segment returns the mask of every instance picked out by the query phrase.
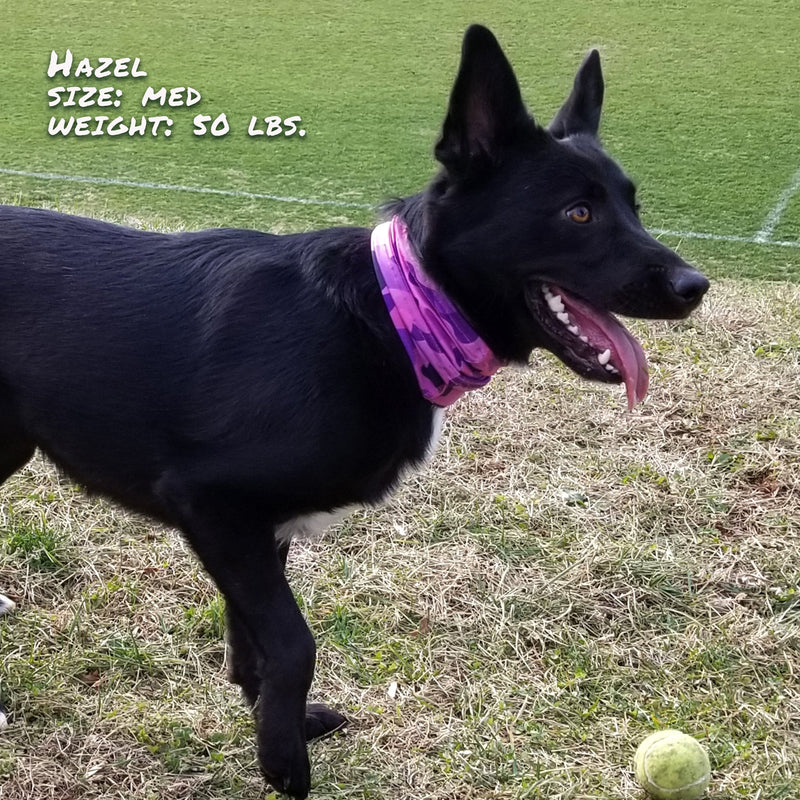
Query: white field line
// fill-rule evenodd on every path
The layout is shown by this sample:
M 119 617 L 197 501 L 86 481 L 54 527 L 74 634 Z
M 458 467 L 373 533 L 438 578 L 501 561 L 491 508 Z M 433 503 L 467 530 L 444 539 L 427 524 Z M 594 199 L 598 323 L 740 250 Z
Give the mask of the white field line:
M 109 178 L 67 175 L 52 173 L 33 172 L 0 167 L 0 174 L 5 174 L 39 179 L 114 186 L 228 196 L 249 199 L 260 199 L 307 205 L 326 206 L 345 208 L 376 209 L 378 205 L 345 201 L 306 198 L 231 190 L 160 183 L 133 181 Z M 676 231 L 658 228 L 649 228 L 653 234 L 681 238 L 696 239 L 766 245 L 795 248 L 800 248 L 800 241 L 783 241 L 771 240 L 770 236 L 793 194 L 800 186 L 800 170 L 791 184 L 784 192 L 762 228 L 754 237 L 723 235 L 691 231 Z
M 761 228 L 754 238 L 758 242 L 765 243 L 770 241 L 773 233 L 778 224 L 792 197 L 800 188 L 800 169 L 797 170 L 790 183 L 781 194 L 772 210 L 768 214 Z
M 99 185 L 105 185 L 207 194 L 220 195 L 251 199 L 262 199 L 280 202 L 348 208 L 370 209 L 376 207 L 368 204 L 334 200 L 314 199 L 259 193 L 171 184 L 133 181 L 109 178 L 67 175 L 51 173 L 31 172 L 6 168 L 0 168 L 0 174 L 4 174 L 48 180 L 52 180 Z
M 658 228 L 648 228 L 648 231 L 656 235 L 662 235 L 679 238 L 701 239 L 706 240 L 753 244 L 795 248 L 800 248 L 800 241 L 788 241 L 774 240 L 767 238 L 761 238 L 759 234 L 751 237 L 730 235 L 723 235 L 690 231 L 676 231 Z

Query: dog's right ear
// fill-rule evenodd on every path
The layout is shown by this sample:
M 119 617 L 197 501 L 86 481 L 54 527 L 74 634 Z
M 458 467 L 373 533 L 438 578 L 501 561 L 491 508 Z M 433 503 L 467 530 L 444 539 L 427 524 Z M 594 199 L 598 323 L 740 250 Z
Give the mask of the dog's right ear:
M 519 85 L 511 66 L 493 34 L 483 26 L 473 25 L 465 32 L 460 66 L 451 95 L 441 137 L 435 147 L 435 156 L 451 174 L 464 175 L 479 167 L 496 161 L 503 147 L 520 134 L 521 129 L 535 130 L 535 126 L 522 101 Z

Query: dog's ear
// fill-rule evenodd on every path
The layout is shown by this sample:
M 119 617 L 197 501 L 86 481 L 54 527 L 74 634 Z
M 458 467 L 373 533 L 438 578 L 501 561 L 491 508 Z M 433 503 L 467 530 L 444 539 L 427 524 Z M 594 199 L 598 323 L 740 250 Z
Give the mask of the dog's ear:
M 496 161 L 503 147 L 519 135 L 521 127 L 535 130 L 535 126 L 522 101 L 519 85 L 512 68 L 493 34 L 483 26 L 473 24 L 465 33 L 459 70 L 453 87 L 441 137 L 435 147 L 435 156 L 451 173 L 465 174 L 478 166 Z
M 548 126 L 548 130 L 557 138 L 565 138 L 571 134 L 582 133 L 596 136 L 599 128 L 604 92 L 604 84 L 598 50 L 592 50 L 585 59 L 577 73 L 571 94 Z

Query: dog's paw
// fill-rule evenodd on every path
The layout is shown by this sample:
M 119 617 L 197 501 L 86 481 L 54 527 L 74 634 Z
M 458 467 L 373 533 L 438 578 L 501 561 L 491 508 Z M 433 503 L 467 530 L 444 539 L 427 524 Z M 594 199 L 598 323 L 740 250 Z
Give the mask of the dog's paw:
M 0 616 L 11 613 L 15 608 L 15 603 L 4 595 L 0 594 Z
M 344 729 L 349 721 L 344 716 L 322 704 L 307 704 L 306 715 L 306 740 L 310 741 L 326 737 Z
M 278 792 L 300 800 L 304 800 L 310 792 L 310 766 L 305 741 L 297 747 L 294 754 L 290 756 L 284 743 L 282 747 L 259 745 L 259 760 L 262 773 L 267 783 Z

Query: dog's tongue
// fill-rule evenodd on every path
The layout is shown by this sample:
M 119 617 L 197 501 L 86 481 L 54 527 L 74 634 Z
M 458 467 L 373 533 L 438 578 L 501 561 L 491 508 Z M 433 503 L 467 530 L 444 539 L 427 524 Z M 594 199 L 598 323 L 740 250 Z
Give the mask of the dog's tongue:
M 600 353 L 610 349 L 611 355 L 609 363 L 618 370 L 626 386 L 629 411 L 647 395 L 649 380 L 647 360 L 640 344 L 613 315 L 599 310 L 553 287 L 553 291 L 560 294 L 566 310 L 582 335 L 588 339 L 590 345 Z

